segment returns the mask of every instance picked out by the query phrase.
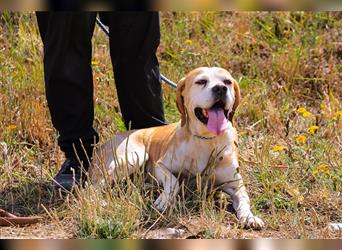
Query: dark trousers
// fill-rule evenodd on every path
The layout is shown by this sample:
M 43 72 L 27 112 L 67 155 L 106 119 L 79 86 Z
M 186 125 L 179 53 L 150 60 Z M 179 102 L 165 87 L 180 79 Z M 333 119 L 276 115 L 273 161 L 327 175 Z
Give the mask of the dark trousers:
M 91 64 L 92 47 L 91 40 L 95 24 L 96 12 L 37 12 L 37 20 L 44 47 L 44 68 L 46 95 L 53 125 L 59 133 L 58 144 L 67 157 L 75 157 L 75 151 L 81 159 L 86 157 L 84 150 L 91 157 L 92 145 L 98 142 L 98 135 L 93 126 L 94 113 L 93 92 L 93 84 Z M 159 17 L 157 12 L 112 12 L 110 13 L 101 13 L 109 26 L 110 30 L 110 50 L 119 102 L 123 119 L 127 128 L 134 129 L 161 125 L 165 125 L 158 61 L 156 57 L 156 51 L 160 40 Z

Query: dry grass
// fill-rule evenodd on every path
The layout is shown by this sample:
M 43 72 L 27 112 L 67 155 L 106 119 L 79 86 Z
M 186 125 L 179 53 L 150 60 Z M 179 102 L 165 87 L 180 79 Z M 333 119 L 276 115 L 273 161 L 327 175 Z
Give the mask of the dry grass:
M 161 214 L 153 208 L 152 203 L 158 191 L 157 185 L 145 184 L 145 175 L 121 180 L 110 193 L 99 194 L 89 187 L 67 195 L 57 194 L 48 191 L 47 186 L 63 161 L 63 157 L 56 144 L 56 133 L 51 125 L 44 94 L 42 59 L 42 47 L 34 15 L 30 13 L 11 13 L 3 12 L 0 21 L 0 94 L 0 207 L 21 215 L 40 214 L 45 218 L 42 224 L 26 228 L 0 228 L 0 237 L 42 237 L 127 238 L 158 237 L 160 229 L 168 227 L 184 229 L 184 234 L 178 237 L 207 238 L 252 238 L 261 237 L 284 238 L 337 238 L 342 236 L 325 230 L 328 222 L 342 222 L 342 202 L 341 198 L 342 176 L 342 142 L 341 138 L 342 124 L 342 30 L 341 13 L 312 13 L 200 12 L 176 13 L 166 12 L 161 14 L 162 38 L 158 53 L 163 74 L 176 81 L 191 69 L 200 66 L 219 66 L 229 69 L 240 84 L 243 98 L 236 117 L 236 125 L 240 135 L 239 148 L 242 173 L 251 198 L 252 209 L 265 220 L 267 228 L 259 232 L 241 229 L 232 213 L 229 197 L 197 185 L 192 189 L 184 185 L 177 205 Z M 96 108 L 95 126 L 101 135 L 102 142 L 108 139 L 116 132 L 124 129 L 116 96 L 107 40 L 100 30 L 96 28 L 93 41 L 93 62 Z M 165 110 L 168 121 L 175 121 L 179 119 L 175 104 L 175 90 L 164 85 Z

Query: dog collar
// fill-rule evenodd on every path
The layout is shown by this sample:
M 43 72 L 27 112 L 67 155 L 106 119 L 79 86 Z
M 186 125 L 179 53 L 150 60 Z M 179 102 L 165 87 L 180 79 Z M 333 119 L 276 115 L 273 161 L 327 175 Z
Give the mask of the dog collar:
M 210 140 L 216 138 L 216 136 L 209 137 L 205 137 L 203 136 L 197 135 L 193 133 L 192 132 L 189 127 L 187 123 L 187 127 L 186 127 L 189 133 L 195 137 L 203 140 Z
M 193 135 L 194 137 L 205 140 L 210 140 L 215 138 L 217 136 L 210 137 L 206 137 L 197 135 Z

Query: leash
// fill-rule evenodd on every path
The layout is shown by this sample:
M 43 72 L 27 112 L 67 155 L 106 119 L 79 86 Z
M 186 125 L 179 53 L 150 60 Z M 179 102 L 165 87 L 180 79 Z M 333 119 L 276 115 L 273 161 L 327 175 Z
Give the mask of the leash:
M 21 226 L 33 224 L 40 222 L 43 218 L 39 216 L 30 217 L 26 217 L 16 216 L 2 209 L 0 209 L 0 226 Z
M 177 86 L 177 84 L 169 79 L 167 77 L 160 73 L 160 77 L 162 81 L 163 81 L 170 86 L 174 88 L 178 87 Z M 102 23 L 98 17 L 96 17 L 96 22 L 102 30 L 108 37 L 109 35 L 109 29 Z

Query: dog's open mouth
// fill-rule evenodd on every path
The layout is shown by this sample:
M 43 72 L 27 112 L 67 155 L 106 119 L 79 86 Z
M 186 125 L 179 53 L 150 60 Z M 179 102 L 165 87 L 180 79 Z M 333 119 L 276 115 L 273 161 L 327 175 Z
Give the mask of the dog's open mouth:
M 221 134 L 228 126 L 228 111 L 225 107 L 225 102 L 221 100 L 217 102 L 209 109 L 205 109 L 198 107 L 196 107 L 194 111 L 196 116 L 203 124 L 207 126 L 208 130 L 209 130 L 217 135 Z

